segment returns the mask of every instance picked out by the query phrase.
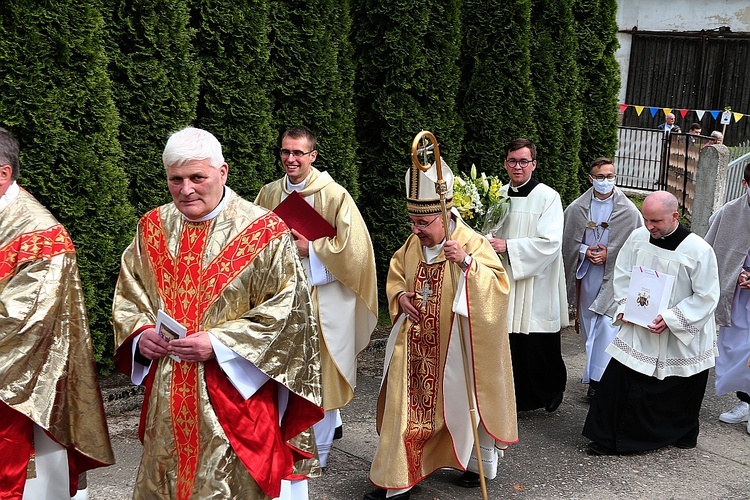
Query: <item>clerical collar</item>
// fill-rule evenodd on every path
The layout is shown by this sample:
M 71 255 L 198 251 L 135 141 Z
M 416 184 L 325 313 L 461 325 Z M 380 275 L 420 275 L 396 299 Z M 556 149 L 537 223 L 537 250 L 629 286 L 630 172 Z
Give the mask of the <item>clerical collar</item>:
M 516 187 L 509 184 L 509 188 L 508 193 L 509 197 L 524 197 L 528 196 L 531 192 L 539 183 L 536 179 L 530 178 L 526 183 L 520 186 Z
M 0 211 L 7 207 L 11 203 L 17 198 L 20 192 L 20 188 L 15 180 L 13 181 L 7 189 L 5 193 L 0 198 Z
M 286 186 L 288 191 L 303 191 L 306 186 L 307 177 L 302 182 L 297 184 L 293 184 L 288 176 L 286 176 Z
M 671 233 L 660 239 L 655 239 L 650 236 L 649 242 L 657 247 L 668 250 L 673 251 L 683 242 L 691 232 L 679 222 L 677 228 Z
M 190 219 L 183 215 L 183 217 L 186 221 L 196 223 L 202 222 L 210 220 L 214 218 L 225 208 L 230 196 L 228 195 L 231 190 L 224 185 L 222 198 L 219 204 L 208 214 L 198 219 Z

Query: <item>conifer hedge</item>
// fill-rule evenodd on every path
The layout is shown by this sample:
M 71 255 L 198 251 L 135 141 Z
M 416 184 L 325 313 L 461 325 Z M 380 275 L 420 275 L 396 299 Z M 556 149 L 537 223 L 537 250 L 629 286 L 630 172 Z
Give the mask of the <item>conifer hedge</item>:
M 188 0 L 108 0 L 105 11 L 108 39 L 109 70 L 114 90 L 115 100 L 120 116 L 119 140 L 124 153 L 122 164 L 129 177 L 129 198 L 138 216 L 157 206 L 172 200 L 167 189 L 161 157 L 168 136 L 173 132 L 192 124 L 195 118 L 198 87 L 198 68 L 192 53 L 192 31 L 189 27 L 190 13 Z
M 290 126 L 305 125 L 317 134 L 319 152 L 315 167 L 326 170 L 356 198 L 358 193 L 357 177 L 358 166 L 354 125 L 353 82 L 353 62 L 351 58 L 351 45 L 348 39 L 351 26 L 348 1 L 336 0 L 270 0 L 269 37 L 271 47 L 268 83 L 273 99 L 273 125 L 279 135 Z M 280 168 L 276 177 L 284 174 Z
M 618 95 L 620 87 L 620 78 L 619 65 L 614 55 L 619 45 L 617 38 L 617 0 L 576 0 L 574 4 L 575 28 L 578 38 L 578 52 L 579 82 L 582 105 L 582 134 L 579 155 L 581 162 L 581 172 L 579 176 L 583 188 L 587 187 L 588 164 L 596 158 L 603 156 L 612 158 L 617 148 L 617 131 Z
M 580 194 L 577 174 L 579 170 L 580 123 L 581 111 L 578 91 L 577 42 L 573 26 L 572 0 L 532 0 L 531 15 L 532 36 L 531 41 L 531 79 L 535 97 L 533 112 L 537 127 L 536 141 L 538 162 L 534 177 L 557 190 L 565 206 Z
M 458 61 L 460 40 L 458 1 L 381 0 L 363 0 L 352 4 L 354 58 L 359 65 L 355 81 L 355 100 L 357 108 L 357 136 L 362 166 L 360 173 L 361 194 L 359 198 L 374 243 L 382 299 L 384 295 L 384 284 L 391 256 L 403 243 L 408 234 L 404 177 L 411 164 L 410 149 L 414 136 L 423 129 L 430 130 L 438 139 L 443 157 L 456 170 L 459 166 L 456 160 L 460 154 L 461 128 L 455 105 L 455 98 L 459 81 Z
M 462 158 L 463 165 L 476 164 L 478 170 L 490 174 L 500 174 L 503 179 L 508 179 L 503 166 L 505 144 L 514 138 L 525 137 L 533 140 L 536 136 L 536 127 L 533 119 L 534 93 L 531 83 L 531 64 L 530 41 L 532 34 L 530 19 L 531 0 L 465 0 L 462 10 L 462 24 L 463 30 L 461 68 L 462 91 L 459 97 L 459 107 L 465 130 Z
M 269 73 L 268 6 L 267 0 L 203 0 L 195 4 L 192 24 L 196 31 L 194 44 L 199 65 L 199 95 L 195 126 L 207 130 L 216 136 L 222 145 L 224 157 L 229 166 L 228 185 L 241 196 L 253 200 L 264 183 L 278 174 L 274 166 L 275 135 L 271 123 L 271 102 L 267 89 Z
M 121 153 L 117 139 L 118 117 L 106 68 L 107 62 L 103 43 L 105 36 L 99 2 L 91 0 L 58 0 L 54 2 L 28 2 L 21 0 L 4 0 L 0 5 L 0 119 L 19 140 L 21 145 L 21 173 L 19 183 L 42 202 L 69 231 L 76 247 L 96 359 L 106 372 L 112 366 L 113 338 L 110 322 L 112 293 L 119 269 L 119 257 L 132 236 L 134 221 L 132 208 L 126 200 L 127 184 L 126 176 L 118 163 Z

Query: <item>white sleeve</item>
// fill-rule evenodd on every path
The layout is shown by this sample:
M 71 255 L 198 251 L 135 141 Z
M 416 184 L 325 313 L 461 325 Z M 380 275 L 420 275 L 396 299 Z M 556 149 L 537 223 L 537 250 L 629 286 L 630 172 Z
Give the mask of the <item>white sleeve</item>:
M 134 385 L 141 385 L 146 377 L 153 362 L 152 360 L 147 367 L 145 366 L 135 360 L 135 355 L 139 340 L 142 334 L 138 334 L 133 340 L 131 346 L 131 380 Z
M 309 264 L 310 274 L 309 278 L 311 286 L 317 286 L 324 285 L 331 282 L 336 281 L 336 279 L 324 265 L 317 256 L 313 249 L 312 242 L 310 240 L 308 249 L 309 257 Z
M 246 400 L 251 396 L 271 378 L 259 369 L 251 362 L 242 357 L 231 349 L 226 346 L 213 335 L 209 331 L 209 337 L 217 360 L 222 370 L 227 376 L 232 384 Z

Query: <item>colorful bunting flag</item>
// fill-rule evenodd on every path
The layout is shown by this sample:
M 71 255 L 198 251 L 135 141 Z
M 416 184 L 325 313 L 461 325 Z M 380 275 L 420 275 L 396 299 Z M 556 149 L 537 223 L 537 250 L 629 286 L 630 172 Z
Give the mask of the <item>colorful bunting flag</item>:
M 689 112 L 693 111 L 696 115 L 699 122 L 702 120 L 706 112 L 710 113 L 713 119 L 716 121 L 723 112 L 719 110 L 692 110 L 684 108 L 662 108 L 651 106 L 636 105 L 619 103 L 619 110 L 620 114 L 624 114 L 628 107 L 634 107 L 637 114 L 640 117 L 644 109 L 648 108 L 651 117 L 655 117 L 660 110 L 666 115 L 676 110 L 683 119 L 685 119 Z M 736 124 L 738 122 L 744 117 L 749 115 L 732 111 L 732 115 Z

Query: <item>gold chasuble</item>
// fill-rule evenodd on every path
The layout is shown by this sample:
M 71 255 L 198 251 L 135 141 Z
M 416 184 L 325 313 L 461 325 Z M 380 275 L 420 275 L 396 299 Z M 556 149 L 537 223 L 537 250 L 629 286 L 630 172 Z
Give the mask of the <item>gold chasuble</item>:
M 21 498 L 26 478 L 36 477 L 33 456 L 33 424 L 39 425 L 55 441 L 67 449 L 71 496 L 75 494 L 79 474 L 89 469 L 114 464 L 98 381 L 74 246 L 65 228 L 25 190 L 20 189 L 16 198 L 0 211 L 0 421 L 0 453 L 3 457 L 0 466 L 0 498 Z
M 186 221 L 172 203 L 146 213 L 139 223 L 136 238 L 124 254 L 113 306 L 118 368 L 130 375 L 133 337 L 152 325 L 160 308 L 187 328 L 188 335 L 204 330 L 271 378 L 245 401 L 214 359 L 204 363 L 177 362 L 168 356 L 152 362 L 145 382 L 146 392 L 140 428 L 144 451 L 135 487 L 135 498 L 263 498 L 279 496 L 281 479 L 293 477 L 294 463 L 314 457 L 314 443 L 308 428 L 323 416 L 320 398 L 319 350 L 309 293 L 294 244 L 285 225 L 278 217 L 236 196 L 228 187 L 224 195 L 230 197 L 225 208 L 214 219 L 197 223 Z M 285 413 L 279 416 L 279 403 L 288 388 L 289 398 Z
M 387 347 L 384 376 L 378 400 L 377 429 L 381 436 L 369 478 L 376 486 L 386 489 L 401 489 L 413 486 L 435 470 L 446 467 L 462 470 L 466 468 L 473 443 L 458 330 L 456 320 L 462 317 L 473 379 L 473 392 L 482 426 L 496 442 L 507 444 L 517 442 L 516 412 L 509 343 L 505 317 L 509 288 L 508 278 L 499 259 L 486 239 L 472 230 L 459 219 L 452 236 L 474 260 L 466 273 L 465 291 L 468 305 L 468 319 L 452 313 L 455 286 L 443 252 L 430 264 L 425 259 L 422 245 L 416 235 L 411 235 L 391 260 L 386 289 L 393 326 Z M 413 303 L 420 312 L 419 324 L 415 324 L 401 312 L 397 299 L 403 292 L 417 292 Z
M 323 400 L 325 411 L 342 408 L 353 399 L 356 383 L 357 355 L 369 345 L 371 334 L 377 324 L 377 283 L 374 253 L 368 230 L 355 202 L 344 188 L 335 182 L 327 172 L 321 172 L 313 167 L 306 179 L 305 188 L 298 193 L 304 197 L 313 196 L 313 208 L 337 231 L 334 238 L 319 238 L 312 242 L 313 250 L 322 263 L 343 287 L 337 290 L 334 283 L 312 287 L 313 301 L 315 305 L 320 333 Z M 254 202 L 273 211 L 289 193 L 286 188 L 287 176 L 262 187 Z

